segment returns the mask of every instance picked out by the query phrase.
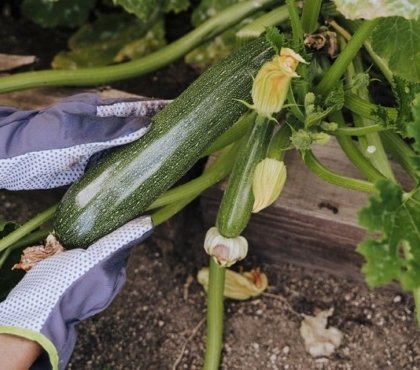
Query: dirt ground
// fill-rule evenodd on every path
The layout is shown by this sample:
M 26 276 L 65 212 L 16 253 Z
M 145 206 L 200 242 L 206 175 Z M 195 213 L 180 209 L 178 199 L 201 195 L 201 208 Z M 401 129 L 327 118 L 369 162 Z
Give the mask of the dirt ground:
M 290 265 L 269 265 L 260 259 L 251 246 L 250 257 L 241 266 L 246 268 L 259 266 L 269 276 L 268 294 L 246 301 L 227 300 L 225 307 L 225 340 L 221 370 L 250 370 L 281 369 L 298 370 L 321 369 L 389 370 L 420 369 L 420 332 L 416 323 L 412 298 L 395 290 L 384 289 L 370 290 L 360 283 L 335 277 L 320 271 L 305 269 Z M 195 278 L 198 270 L 208 263 L 202 244 L 206 226 L 202 222 L 200 203 L 196 202 L 170 221 L 159 227 L 151 238 L 144 244 L 135 248 L 130 259 L 127 282 L 122 292 L 105 312 L 80 324 L 78 340 L 68 370 L 116 370 L 201 369 L 205 339 L 206 296 Z M 344 335 L 343 343 L 331 357 L 314 359 L 305 351 L 303 341 L 299 333 L 301 314 L 312 314 L 315 309 L 327 309 L 334 306 L 334 313 L 329 322 L 331 326 L 337 327 Z M 21 222 L 56 201 L 59 195 L 48 192 L 12 192 L 0 191 L 0 218 L 12 218 Z
M 268 275 L 269 285 L 268 294 L 243 302 L 227 300 L 225 307 L 225 331 L 222 370 L 251 370 L 280 369 L 298 370 L 321 369 L 389 370 L 420 369 L 420 332 L 416 323 L 412 298 L 395 290 L 385 289 L 369 290 L 359 282 L 342 279 L 314 269 L 310 270 L 291 265 L 268 265 L 261 259 L 251 246 L 250 257 L 238 267 L 260 267 Z M 159 227 L 148 241 L 134 250 L 130 259 L 127 283 L 121 293 L 105 312 L 80 324 L 78 340 L 68 370 L 132 370 L 201 369 L 205 339 L 206 296 L 195 278 L 197 271 L 209 262 L 201 246 L 206 226 L 201 217 L 203 210 L 197 201 L 169 222 Z M 31 53 L 40 56 L 36 68 L 44 68 L 53 54 L 52 50 L 63 46 L 68 33 L 37 33 L 27 23 L 2 17 L 0 21 L 0 52 Z M 312 314 L 315 309 L 335 308 L 329 324 L 344 332 L 343 344 L 328 358 L 313 359 L 305 350 L 299 331 L 302 314 Z M 114 87 L 145 95 L 172 98 L 185 88 L 195 76 L 195 72 L 181 63 L 177 63 L 151 76 L 114 85 Z M 23 222 L 58 199 L 60 192 L 13 192 L 0 191 L 0 217 Z M 31 38 L 35 32 L 40 39 L 35 44 Z

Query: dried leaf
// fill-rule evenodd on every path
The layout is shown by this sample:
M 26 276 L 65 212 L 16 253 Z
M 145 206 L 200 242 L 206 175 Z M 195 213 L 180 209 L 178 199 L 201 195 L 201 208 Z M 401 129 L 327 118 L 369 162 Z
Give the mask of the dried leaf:
M 225 297 L 239 300 L 245 300 L 259 295 L 268 287 L 268 280 L 266 275 L 257 268 L 246 272 L 238 273 L 228 269 L 226 271 L 225 280 L 224 295 Z M 197 275 L 197 280 L 203 287 L 206 292 L 208 290 L 209 278 L 209 268 L 202 268 Z
M 328 319 L 333 313 L 334 309 L 332 307 L 331 309 L 317 312 L 314 316 L 304 315 L 304 319 L 301 324 L 300 333 L 305 343 L 305 350 L 313 357 L 319 357 L 330 356 L 341 343 L 343 335 L 341 331 L 334 327 L 327 328 Z
M 12 270 L 21 269 L 25 271 L 29 271 L 33 267 L 39 262 L 47 258 L 56 254 L 64 252 L 65 250 L 64 248 L 55 237 L 51 234 L 49 234 L 46 240 L 45 246 L 43 245 L 34 246 L 25 248 L 23 251 L 20 262 L 12 267 Z

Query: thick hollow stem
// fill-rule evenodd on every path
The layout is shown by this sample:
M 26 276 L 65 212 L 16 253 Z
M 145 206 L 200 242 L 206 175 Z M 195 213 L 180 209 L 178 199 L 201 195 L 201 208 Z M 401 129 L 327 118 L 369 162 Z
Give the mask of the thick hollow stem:
M 161 49 L 140 59 L 111 66 L 70 70 L 54 70 L 27 72 L 4 77 L 0 79 L 0 93 L 37 87 L 50 86 L 85 86 L 101 84 L 143 75 L 156 70 L 180 58 L 193 49 L 203 43 L 211 39 L 242 20 L 265 7 L 276 2 L 273 0 L 260 0 L 257 2 L 253 0 L 249 0 L 234 5 L 226 9 L 204 23 L 183 37 Z
M 185 197 L 175 202 L 169 204 L 161 208 L 152 214 L 151 216 L 153 224 L 155 227 L 161 224 L 166 221 L 179 212 L 195 199 L 199 194 L 196 193 Z
M 327 131 L 329 134 L 334 135 L 341 136 L 339 135 L 346 136 L 364 136 L 368 134 L 388 130 L 387 128 L 382 125 L 378 124 L 368 125 L 370 126 L 361 127 L 357 127 L 337 128 L 336 130 L 332 131 Z
M 303 31 L 306 33 L 313 33 L 317 29 L 318 25 L 318 21 L 322 0 L 305 0 L 302 13 L 302 19 Z
M 275 26 L 287 20 L 289 16 L 287 6 L 283 5 L 259 17 L 239 30 L 236 34 L 237 41 L 240 43 L 243 43 L 260 36 L 265 32 L 267 27 L 271 26 Z
M 326 96 L 336 85 L 345 72 L 347 67 L 352 61 L 366 40 L 371 34 L 373 30 L 379 22 L 379 18 L 368 21 L 364 21 L 354 34 L 352 38 L 346 47 L 325 74 L 319 83 L 316 87 L 315 92 L 321 95 Z
M 309 170 L 325 181 L 337 186 L 362 192 L 370 193 L 374 193 L 376 189 L 373 183 L 344 176 L 336 173 L 327 168 L 321 163 L 318 160 L 310 150 L 305 152 L 303 157 L 305 165 L 307 166 Z
M 294 0 L 286 0 L 286 3 L 289 15 L 292 28 L 292 36 L 293 40 L 294 48 L 298 50 L 303 47 L 303 42 L 304 34 L 301 21 L 299 15 L 296 1 Z
M 268 149 L 267 157 L 270 158 L 275 159 L 279 161 L 283 161 L 285 154 L 287 146 L 288 147 L 290 139 L 291 131 L 287 124 L 283 124 L 279 130 L 273 136 Z
M 351 92 L 347 91 L 345 94 L 345 101 L 344 106 L 351 111 L 360 115 L 367 118 L 374 119 L 374 120 L 378 118 L 374 114 L 375 111 L 383 110 L 387 114 L 391 120 L 396 120 L 398 114 L 397 109 L 389 107 L 378 106 L 359 97 L 355 94 Z
M 349 136 L 336 136 L 337 140 L 344 152 L 352 163 L 371 181 L 374 182 L 380 179 L 384 179 L 386 177 L 380 173 L 370 162 L 359 150 Z M 341 114 L 341 112 L 335 112 L 329 115 L 332 122 L 337 122 L 339 126 L 343 127 L 345 123 Z
M 203 369 L 206 370 L 219 370 L 223 340 L 223 298 L 225 274 L 225 268 L 220 266 L 211 258 L 210 261 L 209 277 L 208 298 L 207 323 L 207 337 L 206 350 Z

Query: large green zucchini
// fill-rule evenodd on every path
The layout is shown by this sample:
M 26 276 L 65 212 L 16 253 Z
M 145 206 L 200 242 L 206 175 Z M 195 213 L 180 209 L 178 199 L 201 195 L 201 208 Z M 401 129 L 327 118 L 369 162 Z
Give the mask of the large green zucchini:
M 151 130 L 140 140 L 115 150 L 87 172 L 81 179 L 70 187 L 59 206 L 55 216 L 54 229 L 57 236 L 67 248 L 84 247 L 144 212 L 151 203 L 189 170 L 207 148 L 245 112 L 246 107 L 235 99 L 250 101 L 252 78 L 262 64 L 273 56 L 274 52 L 265 40 L 258 39 L 239 49 L 204 73 L 174 101 L 154 117 Z

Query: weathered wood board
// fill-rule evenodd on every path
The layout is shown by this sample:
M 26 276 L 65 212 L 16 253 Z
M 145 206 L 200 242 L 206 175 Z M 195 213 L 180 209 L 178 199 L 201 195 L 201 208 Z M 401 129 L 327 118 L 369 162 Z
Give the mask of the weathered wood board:
M 252 216 L 251 221 L 244 233 L 253 249 L 267 261 L 274 263 L 289 262 L 307 267 L 325 270 L 343 276 L 362 280 L 360 269 L 363 262 L 361 256 L 355 251 L 357 244 L 365 237 L 365 232 L 357 223 L 357 212 L 368 203 L 369 195 L 337 187 L 323 181 L 309 171 L 304 165 L 296 151 L 289 151 L 286 155 L 285 161 L 288 173 L 285 187 L 280 198 L 270 207 Z M 313 150 L 318 159 L 326 166 L 336 172 L 361 179 L 359 172 L 345 156 L 333 137 L 327 145 L 315 146 Z M 222 195 L 222 185 L 206 191 L 201 199 L 206 223 L 210 226 L 214 225 L 218 205 Z M 394 166 L 395 171 L 402 177 L 402 171 L 398 166 Z

